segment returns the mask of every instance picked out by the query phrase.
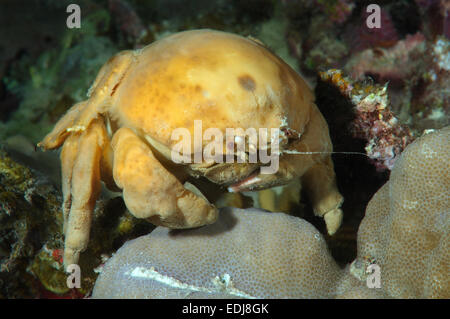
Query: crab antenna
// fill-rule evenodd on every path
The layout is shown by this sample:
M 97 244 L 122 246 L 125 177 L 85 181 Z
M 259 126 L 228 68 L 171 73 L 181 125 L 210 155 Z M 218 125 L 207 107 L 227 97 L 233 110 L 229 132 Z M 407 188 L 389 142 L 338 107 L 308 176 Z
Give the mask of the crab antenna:
M 361 152 L 334 152 L 336 151 L 328 152 L 303 152 L 292 150 L 284 150 L 283 153 L 290 154 L 301 155 L 305 155 L 324 154 L 343 154 L 358 155 L 362 155 L 368 157 L 370 157 L 366 154 Z

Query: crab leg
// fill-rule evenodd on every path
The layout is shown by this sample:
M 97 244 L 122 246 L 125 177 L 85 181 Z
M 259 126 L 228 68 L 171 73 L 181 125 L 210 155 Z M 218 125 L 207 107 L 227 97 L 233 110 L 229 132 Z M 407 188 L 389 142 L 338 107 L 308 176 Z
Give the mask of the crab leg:
M 66 234 L 67 223 L 69 216 L 71 205 L 72 199 L 72 195 L 71 191 L 72 187 L 72 175 L 75 162 L 78 153 L 79 143 L 79 135 L 73 134 L 68 137 L 63 145 L 62 150 L 60 156 L 62 167 L 62 176 L 61 176 L 63 199 L 63 214 L 64 222 L 63 233 Z
M 129 211 L 138 218 L 145 218 L 154 224 L 174 228 L 191 228 L 213 223 L 217 219 L 218 213 L 216 208 L 203 198 L 184 188 L 180 181 L 163 167 L 161 163 L 157 160 L 149 146 L 144 142 L 131 130 L 127 128 L 121 128 L 115 134 L 111 143 L 114 151 L 114 161 L 113 176 L 116 183 L 123 191 L 124 200 Z
M 295 144 L 291 145 L 290 154 L 285 154 L 280 158 L 278 172 L 266 175 L 260 174 L 253 174 L 235 184 L 229 186 L 228 190 L 232 192 L 261 190 L 270 187 L 286 184 L 297 176 L 301 177 L 302 186 L 309 193 L 309 197 L 312 203 L 315 215 L 319 216 L 324 218 L 327 228 L 328 233 L 332 235 L 336 232 L 342 221 L 343 213 L 340 207 L 343 201 L 343 197 L 339 192 L 336 185 L 336 179 L 332 160 L 331 159 L 332 147 L 326 126 L 326 123 L 322 116 L 317 115 L 312 117 L 307 129 L 302 137 Z
M 86 106 L 87 101 L 82 101 L 72 106 L 68 111 L 56 124 L 52 131 L 48 134 L 45 137 L 38 145 L 39 147 L 43 147 L 45 150 L 58 148 L 63 144 L 65 140 L 70 134 L 70 130 L 75 124 L 75 120 L 78 115 Z
M 69 110 L 57 123 L 53 129 L 37 146 L 47 149 L 57 149 L 72 132 L 81 132 L 85 130 L 93 120 L 99 118 L 99 115 L 104 113 L 110 104 L 110 99 L 114 94 L 126 72 L 132 63 L 134 58 L 132 51 L 123 51 L 111 58 L 101 69 L 88 93 L 89 99 L 78 103 L 72 106 Z
M 100 191 L 100 164 L 103 148 L 107 139 L 103 124 L 100 120 L 96 120 L 82 133 L 74 134 L 69 137 L 64 145 L 61 157 L 62 164 L 63 192 L 64 203 L 63 204 L 65 241 L 64 262 L 65 267 L 78 262 L 79 254 L 86 249 L 88 241 L 93 210 Z
M 308 196 L 312 202 L 315 215 L 323 217 L 327 226 L 327 230 L 330 235 L 333 235 L 341 225 L 343 214 L 340 208 L 344 199 L 337 189 L 333 163 L 330 156 L 326 156 L 322 161 L 317 163 L 307 170 L 305 174 L 301 177 L 302 184 L 308 192 Z

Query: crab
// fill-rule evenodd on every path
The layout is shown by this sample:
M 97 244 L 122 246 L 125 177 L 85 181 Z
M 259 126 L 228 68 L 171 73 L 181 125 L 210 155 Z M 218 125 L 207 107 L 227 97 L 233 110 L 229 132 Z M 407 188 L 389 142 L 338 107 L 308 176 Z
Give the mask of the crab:
M 303 186 L 308 192 L 316 215 L 324 217 L 328 232 L 332 234 L 339 228 L 342 218 L 341 206 L 343 199 L 337 188 L 333 164 L 331 159 L 332 147 L 327 124 L 314 102 L 314 95 L 300 75 L 257 40 L 219 31 L 203 29 L 175 33 L 136 51 L 123 51 L 112 57 L 100 70 L 88 93 L 88 99 L 72 106 L 51 131 L 38 145 L 45 150 L 61 148 L 64 230 L 65 240 L 64 266 L 77 263 L 80 253 L 87 248 L 92 215 L 103 181 L 107 188 L 121 192 L 127 208 L 136 218 L 143 218 L 154 224 L 174 228 L 191 228 L 213 223 L 218 218 L 218 210 L 195 185 L 195 180 L 202 179 L 222 189 L 234 192 L 253 191 L 287 184 L 295 179 L 300 179 Z M 278 170 L 270 174 L 262 173 L 263 162 L 223 162 L 205 159 L 199 162 L 178 162 L 173 160 L 173 152 L 180 140 L 173 139 L 173 130 L 183 128 L 194 135 L 196 120 L 202 120 L 202 129 L 215 128 L 223 132 L 228 128 L 279 128 L 278 148 L 271 151 L 280 158 Z M 261 150 L 261 144 L 250 143 L 245 152 L 237 153 L 236 148 L 224 145 L 224 153 L 246 157 L 252 148 Z M 186 157 L 194 157 L 196 149 L 190 147 Z M 201 146 L 205 147 L 207 141 L 203 140 Z M 238 135 L 237 139 L 249 139 Z

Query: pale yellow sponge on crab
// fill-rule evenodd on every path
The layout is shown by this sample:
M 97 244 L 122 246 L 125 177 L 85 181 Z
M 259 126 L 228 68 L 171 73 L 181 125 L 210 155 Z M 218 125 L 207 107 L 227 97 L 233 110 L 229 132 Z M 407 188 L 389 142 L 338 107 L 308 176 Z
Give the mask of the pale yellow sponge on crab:
M 195 187 L 182 186 L 188 180 L 195 185 L 195 178 L 205 178 L 213 184 L 226 187 L 235 192 L 264 189 L 286 184 L 296 178 L 301 178 L 303 186 L 309 193 L 316 214 L 324 217 L 329 234 L 335 233 L 341 223 L 342 213 L 340 209 L 343 199 L 336 187 L 334 170 L 330 155 L 332 148 L 327 124 L 314 102 L 314 95 L 301 76 L 261 44 L 253 40 L 236 35 L 212 30 L 194 30 L 174 34 L 135 51 L 124 51 L 111 58 L 101 69 L 89 92 L 87 100 L 73 106 L 39 145 L 45 149 L 54 149 L 63 145 L 61 156 L 64 201 L 65 265 L 77 262 L 79 253 L 85 249 L 88 242 L 91 218 L 102 180 L 108 188 L 121 190 L 127 207 L 132 214 L 156 224 L 173 228 L 191 228 L 213 223 L 217 219 L 218 211 Z M 229 128 L 241 129 L 247 134 L 235 135 L 231 148 L 227 139 L 221 141 L 220 152 L 215 148 L 215 160 L 201 157 L 211 141 L 203 135 L 209 129 L 225 134 Z M 173 153 L 180 145 L 180 139 L 174 138 L 174 133 L 181 132 L 195 137 L 190 145 L 183 144 L 183 163 L 174 160 Z M 276 170 L 269 174 L 263 171 L 269 161 L 248 161 L 251 152 L 261 154 L 264 150 L 277 165 Z M 268 131 L 268 146 L 249 137 L 251 132 L 263 132 Z M 240 141 L 246 145 L 244 151 L 236 146 Z M 200 122 L 201 140 L 196 139 Z M 217 155 L 224 158 L 228 156 L 226 161 L 219 161 Z

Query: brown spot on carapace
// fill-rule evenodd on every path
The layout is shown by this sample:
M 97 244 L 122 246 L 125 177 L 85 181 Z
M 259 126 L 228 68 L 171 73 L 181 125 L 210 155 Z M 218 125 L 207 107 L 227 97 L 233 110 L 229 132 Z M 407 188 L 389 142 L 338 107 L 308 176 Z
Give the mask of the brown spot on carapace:
M 249 91 L 254 91 L 256 87 L 256 83 L 255 82 L 251 76 L 247 74 L 241 76 L 239 76 L 238 79 L 239 84 L 246 90 Z

